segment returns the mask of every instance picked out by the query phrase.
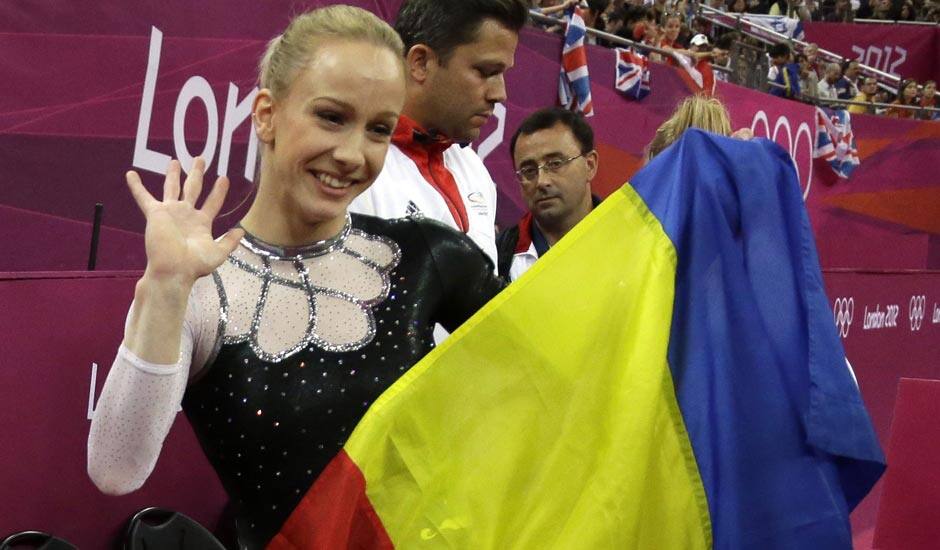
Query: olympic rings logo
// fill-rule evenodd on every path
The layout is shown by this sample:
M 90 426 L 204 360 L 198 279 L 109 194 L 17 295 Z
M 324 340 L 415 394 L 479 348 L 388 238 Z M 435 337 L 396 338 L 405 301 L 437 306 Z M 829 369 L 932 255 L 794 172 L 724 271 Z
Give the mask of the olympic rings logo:
M 854 297 L 845 298 L 841 297 L 836 299 L 833 308 L 834 321 L 839 333 L 840 337 L 847 338 L 854 316 Z
M 805 186 L 803 190 L 803 198 L 805 202 L 810 190 L 812 181 L 813 169 L 812 157 L 814 145 L 813 131 L 807 122 L 801 122 L 797 128 L 794 136 L 789 119 L 785 116 L 778 116 L 771 133 L 769 120 L 765 111 L 759 110 L 754 115 L 750 128 L 756 137 L 766 137 L 784 147 L 790 156 L 799 182 L 803 187 L 803 180 L 801 176 L 801 171 L 796 159 L 801 145 L 805 142 L 807 151 L 808 167 L 806 173 Z M 786 144 L 777 142 L 778 135 L 787 139 Z M 758 133 L 757 129 L 759 124 L 763 124 L 763 134 Z M 781 129 L 786 133 L 781 135 Z
M 910 297 L 909 306 L 909 311 L 910 331 L 919 331 L 922 327 L 926 312 L 926 299 L 925 295 L 915 295 Z

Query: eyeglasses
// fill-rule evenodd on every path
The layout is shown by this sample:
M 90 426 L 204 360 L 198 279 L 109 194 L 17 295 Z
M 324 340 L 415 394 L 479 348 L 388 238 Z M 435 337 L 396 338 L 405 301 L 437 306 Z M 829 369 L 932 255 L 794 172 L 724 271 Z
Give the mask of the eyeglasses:
M 538 180 L 540 171 L 544 169 L 546 173 L 553 174 L 557 173 L 565 166 L 574 160 L 582 157 L 587 153 L 583 153 L 576 156 L 564 159 L 552 159 L 535 166 L 526 166 L 514 172 L 521 183 L 532 183 Z

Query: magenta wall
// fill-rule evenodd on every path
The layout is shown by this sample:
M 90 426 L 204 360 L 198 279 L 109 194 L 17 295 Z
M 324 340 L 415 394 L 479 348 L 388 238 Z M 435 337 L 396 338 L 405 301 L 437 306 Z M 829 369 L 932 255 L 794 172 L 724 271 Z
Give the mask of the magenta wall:
M 940 27 L 935 25 L 861 24 L 810 22 L 803 25 L 806 42 L 816 42 L 821 48 L 838 54 L 847 59 L 857 59 L 866 65 L 901 78 L 914 78 L 921 82 L 928 79 L 940 80 Z
M 210 85 L 217 123 L 210 172 L 218 172 L 223 151 L 228 153 L 228 173 L 234 182 L 229 208 L 249 194 L 251 184 L 244 176 L 251 136 L 238 108 L 253 87 L 257 58 L 266 40 L 285 25 L 291 12 L 327 2 L 260 3 L 243 0 L 197 5 L 177 0 L 128 8 L 124 2 L 103 0 L 93 3 L 0 3 L 0 71 L 14 84 L 0 88 L 0 248 L 0 271 L 14 272 L 79 270 L 85 267 L 94 202 L 106 204 L 98 269 L 123 270 L 143 268 L 142 220 L 125 189 L 122 174 L 137 163 L 150 166 L 149 156 L 172 155 L 184 144 L 174 138 L 174 114 L 183 87 L 201 77 Z M 93 385 L 99 391 L 120 338 L 122 321 L 133 290 L 134 273 L 12 275 L 0 279 L 0 385 L 5 403 L 0 408 L 0 488 L 0 534 L 28 527 L 48 528 L 88 549 L 108 546 L 133 511 L 154 503 L 183 510 L 210 527 L 216 522 L 225 498 L 184 420 L 177 421 L 153 478 L 140 493 L 118 499 L 97 493 L 84 471 L 88 399 Z M 834 307 L 852 299 L 855 314 L 843 340 L 883 442 L 889 429 L 897 378 L 902 375 L 939 378 L 937 355 L 940 325 L 932 320 L 940 298 L 940 275 L 922 272 L 940 265 L 940 123 L 886 120 L 863 115 L 853 118 L 863 162 L 850 180 L 827 186 L 815 172 L 810 154 L 815 130 L 813 108 L 731 85 L 718 86 L 737 127 L 750 127 L 790 151 L 804 190 Z M 595 112 L 593 120 L 601 162 L 595 190 L 607 195 L 640 168 L 642 151 L 657 126 L 689 92 L 671 67 L 652 67 L 652 94 L 641 103 L 626 100 L 613 91 L 613 52 L 591 47 L 589 54 Z M 526 30 L 507 80 L 510 97 L 503 115 L 486 126 L 477 147 L 500 186 L 500 223 L 513 223 L 522 210 L 507 151 L 510 134 L 527 114 L 556 100 L 559 38 Z M 212 117 L 201 99 L 195 99 L 185 111 L 181 126 L 186 150 L 194 154 L 204 149 Z M 879 489 L 852 516 L 859 542 L 870 536 Z M 864 310 L 883 310 L 897 305 L 897 325 L 864 330 Z M 387 17 L 395 12 L 396 0 L 353 1 Z M 163 31 L 158 69 L 150 58 L 151 26 Z M 229 148 L 223 144 L 226 114 L 236 123 Z M 162 176 L 141 168 L 151 189 L 158 187 Z M 926 314 L 915 331 L 913 324 L 922 295 Z M 144 93 L 149 65 L 153 71 L 153 94 Z M 220 220 L 219 229 L 234 224 L 239 212 Z M 141 124 L 141 111 L 150 108 L 150 124 Z M 96 382 L 92 384 L 92 362 L 98 365 Z
M 147 506 L 159 505 L 182 511 L 212 529 L 217 522 L 226 500 L 218 480 L 199 447 L 186 419 L 180 414 L 172 429 L 153 474 L 143 489 L 128 496 L 114 497 L 101 494 L 92 484 L 86 472 L 86 443 L 90 424 L 89 415 L 90 398 L 98 396 L 123 334 L 123 322 L 139 272 L 100 272 L 92 275 L 82 273 L 0 274 L 0 382 L 3 397 L 0 406 L 0 495 L 0 538 L 12 532 L 27 529 L 47 530 L 85 549 L 111 548 L 132 514 Z
M 161 185 L 160 169 L 170 156 L 204 153 L 212 158 L 210 173 L 226 172 L 234 181 L 227 209 L 239 203 L 251 191 L 251 145 L 246 103 L 254 86 L 257 59 L 266 40 L 285 26 L 290 14 L 323 1 L 265 4 L 243 1 L 193 5 L 179 1 L 128 7 L 122 2 L 107 0 L 93 3 L 0 3 L 0 71 L 16 84 L 0 89 L 0 228 L 0 270 L 19 271 L 83 269 L 86 263 L 94 202 L 106 205 L 98 269 L 142 269 L 142 220 L 123 184 L 123 172 L 136 165 L 152 190 Z M 940 205 L 940 171 L 920 169 L 940 159 L 940 124 L 857 117 L 855 127 L 867 160 L 850 181 L 828 190 L 810 172 L 810 150 L 815 125 L 810 107 L 730 85 L 719 85 L 719 95 L 725 99 L 737 126 L 754 126 L 760 135 L 772 137 L 794 155 L 817 233 L 824 267 L 940 268 L 936 223 L 908 223 L 910 218 L 931 218 L 930 201 L 893 198 L 896 208 L 888 215 L 854 204 L 825 202 L 830 195 L 923 189 Z M 614 52 L 591 46 L 589 56 L 595 113 L 593 120 L 602 162 L 595 189 L 604 196 L 623 183 L 641 166 L 642 151 L 658 125 L 689 92 L 672 68 L 652 66 L 652 94 L 641 103 L 625 100 L 613 90 Z M 523 210 L 507 151 L 510 134 L 529 112 L 555 102 L 560 39 L 534 30 L 524 32 L 513 69 L 507 75 L 509 98 L 500 117 L 487 124 L 477 145 L 499 186 L 499 223 L 513 224 Z M 388 18 L 399 3 L 394 0 L 354 1 Z M 218 230 L 234 225 L 241 212 L 236 211 L 218 221 Z

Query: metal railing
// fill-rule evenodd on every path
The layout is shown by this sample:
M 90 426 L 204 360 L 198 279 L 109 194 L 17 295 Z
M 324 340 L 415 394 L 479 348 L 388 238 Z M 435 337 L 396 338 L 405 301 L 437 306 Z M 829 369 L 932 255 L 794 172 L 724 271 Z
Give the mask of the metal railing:
M 804 102 L 819 106 L 830 107 L 836 105 L 848 106 L 857 105 L 867 107 L 881 108 L 885 110 L 891 109 L 900 110 L 909 110 L 917 112 L 928 112 L 940 114 L 940 108 L 923 107 L 918 105 L 908 105 L 891 103 L 869 102 L 863 102 L 833 98 L 821 98 L 817 96 L 812 96 L 801 94 L 798 99 Z M 786 89 L 786 86 L 772 81 L 767 81 L 767 85 L 771 88 Z
M 785 35 L 753 21 L 748 20 L 740 14 L 734 15 L 700 4 L 696 8 L 697 16 L 720 26 L 735 30 L 767 44 L 788 43 L 795 53 L 802 53 L 809 43 Z M 859 68 L 862 75 L 874 77 L 887 88 L 896 93 L 901 81 L 899 77 L 864 64 L 859 63 Z M 819 48 L 818 57 L 826 61 L 840 63 L 846 60 L 842 55 Z
M 813 96 L 801 95 L 800 99 L 808 103 L 825 106 L 833 104 L 869 106 L 940 113 L 940 109 L 925 107 L 896 104 L 856 102 L 851 100 L 829 99 L 822 99 Z M 586 33 L 597 38 L 601 38 L 612 44 L 655 52 L 668 56 L 672 56 L 672 51 L 642 43 L 592 28 L 588 27 Z M 564 23 L 563 19 L 545 15 L 530 9 L 531 20 L 538 22 L 555 25 Z M 769 28 L 760 26 L 769 36 L 776 36 L 782 41 L 799 44 L 804 48 L 808 43 L 789 38 Z M 732 69 L 716 65 L 711 65 L 714 71 L 725 73 L 733 73 Z M 770 81 L 763 80 L 769 87 L 786 88 L 783 85 Z M 778 43 L 764 37 L 754 37 L 769 44 Z M 729 27 L 722 22 L 709 20 L 713 23 L 740 31 L 740 28 Z M 819 54 L 824 53 L 842 60 L 836 54 L 819 49 Z M 898 78 L 869 67 L 870 70 L 878 72 L 887 77 Z M 706 6 L 699 6 L 707 10 L 718 11 Z M 740 21 L 740 17 L 728 16 Z M 759 26 L 751 22 L 746 22 L 753 26 Z M 728 15 L 723 12 L 718 12 L 724 15 Z
M 667 56 L 672 56 L 673 52 L 671 50 L 649 45 L 592 28 L 588 27 L 586 31 L 587 34 L 604 40 L 612 44 L 655 52 Z M 530 16 L 532 20 L 542 23 L 557 24 L 563 24 L 565 20 L 558 18 L 544 15 L 534 10 L 530 10 Z M 730 73 L 732 70 L 716 65 L 712 65 L 713 70 L 719 72 Z
M 873 24 L 897 24 L 908 25 L 931 26 L 940 26 L 940 23 L 936 22 L 922 21 L 890 20 L 866 19 L 856 19 L 853 20 L 854 23 Z

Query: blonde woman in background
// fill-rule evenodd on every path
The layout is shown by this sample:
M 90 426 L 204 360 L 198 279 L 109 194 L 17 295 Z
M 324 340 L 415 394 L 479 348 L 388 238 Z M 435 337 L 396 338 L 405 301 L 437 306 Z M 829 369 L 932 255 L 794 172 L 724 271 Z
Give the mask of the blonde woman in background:
M 681 137 L 682 133 L 689 128 L 697 128 L 720 135 L 735 137 L 741 139 L 750 139 L 754 136 L 750 129 L 742 128 L 732 133 L 730 117 L 726 108 L 718 99 L 705 97 L 696 95 L 686 98 L 666 121 L 657 129 L 653 139 L 647 147 L 646 156 L 647 162 L 653 158 Z

